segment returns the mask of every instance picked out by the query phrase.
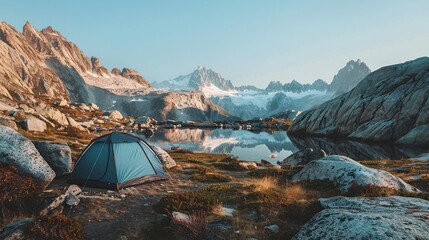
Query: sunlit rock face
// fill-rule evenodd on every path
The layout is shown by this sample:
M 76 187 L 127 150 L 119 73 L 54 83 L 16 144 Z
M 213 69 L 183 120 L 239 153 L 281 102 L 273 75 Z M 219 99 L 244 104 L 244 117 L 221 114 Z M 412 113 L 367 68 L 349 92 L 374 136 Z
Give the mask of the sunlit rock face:
M 384 67 L 370 74 L 349 92 L 300 114 L 290 127 L 289 133 L 293 135 L 313 135 L 333 137 L 345 137 L 353 139 L 368 141 L 382 141 L 393 142 L 397 141 L 402 144 L 420 144 L 419 139 L 424 139 L 418 133 L 421 126 L 429 123 L 429 74 L 429 58 L 425 57 L 400 64 Z

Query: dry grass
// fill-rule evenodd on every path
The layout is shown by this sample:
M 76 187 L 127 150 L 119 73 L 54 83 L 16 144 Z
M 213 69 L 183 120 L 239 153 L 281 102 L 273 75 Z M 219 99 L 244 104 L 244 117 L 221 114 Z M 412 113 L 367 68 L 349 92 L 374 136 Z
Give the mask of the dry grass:
M 287 183 L 283 189 L 284 197 L 285 202 L 289 203 L 300 202 L 306 202 L 309 200 L 313 199 L 318 198 L 319 195 L 315 192 L 313 191 L 309 191 L 302 186 L 298 184 L 291 184 Z
M 276 179 L 272 177 L 263 177 L 265 178 L 257 179 L 252 179 L 246 182 L 245 185 L 249 186 L 253 186 L 255 191 L 258 192 L 264 192 L 277 188 L 277 179 Z

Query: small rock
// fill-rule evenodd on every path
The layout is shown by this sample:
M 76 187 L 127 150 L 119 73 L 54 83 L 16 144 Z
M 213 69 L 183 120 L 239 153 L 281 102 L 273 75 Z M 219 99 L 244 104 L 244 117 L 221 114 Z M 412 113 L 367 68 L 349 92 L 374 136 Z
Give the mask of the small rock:
M 69 206 L 77 206 L 79 204 L 80 200 L 76 195 L 74 195 L 70 194 L 72 195 L 67 195 L 65 199 L 65 204 Z
M 99 109 L 98 105 L 97 105 L 94 103 L 89 103 L 88 105 L 89 107 L 94 109 L 97 110 Z
M 264 229 L 268 230 L 273 233 L 275 233 L 279 232 L 279 226 L 275 224 L 267 226 L 266 225 Z
M 190 220 L 190 216 L 186 214 L 180 212 L 174 211 L 172 213 L 172 218 L 177 221 L 184 222 L 189 222 Z
M 248 169 L 255 169 L 257 168 L 257 164 L 254 162 L 239 162 L 239 166 L 240 165 Z
M 45 122 L 36 118 L 30 118 L 22 121 L 21 124 L 24 130 L 30 131 L 43 132 L 47 129 L 47 126 Z
M 12 121 L 14 120 L 0 118 L 0 125 L 6 126 L 11 128 L 15 130 L 19 129 L 17 127 L 17 126 L 16 122 Z
M 70 104 L 66 101 L 68 100 L 61 100 L 57 105 L 61 107 L 68 107 L 69 105 Z
M 120 196 L 121 198 L 125 198 L 127 196 L 125 194 L 121 194 Z

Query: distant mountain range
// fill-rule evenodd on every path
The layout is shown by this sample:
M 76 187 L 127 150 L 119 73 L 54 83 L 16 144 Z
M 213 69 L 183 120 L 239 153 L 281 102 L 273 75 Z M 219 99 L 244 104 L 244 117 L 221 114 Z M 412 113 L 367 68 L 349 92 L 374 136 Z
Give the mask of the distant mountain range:
M 311 84 L 302 84 L 296 81 L 288 83 L 271 82 L 264 90 L 250 85 L 237 87 L 213 70 L 200 66 L 193 72 L 174 79 L 151 84 L 135 70 L 128 68 L 114 68 L 110 71 L 102 65 L 100 59 L 93 57 L 89 58 L 73 43 L 69 41 L 51 26 L 38 31 L 27 21 L 21 33 L 5 22 L 0 22 L 0 101 L 23 102 L 42 101 L 46 98 L 98 104 L 103 109 L 118 109 L 125 115 L 147 115 L 162 120 L 170 118 L 181 120 L 207 121 L 214 120 L 228 120 L 240 118 L 247 119 L 255 117 L 265 117 L 289 109 L 306 110 L 352 88 L 371 71 L 362 61 L 350 61 L 334 78 L 331 85 L 319 79 Z
M 331 84 L 319 79 L 310 84 L 302 84 L 295 80 L 289 83 L 282 83 L 278 81 L 271 81 L 265 89 L 260 89 L 254 86 L 248 86 L 235 87 L 230 80 L 227 80 L 218 73 L 210 69 L 200 66 L 196 70 L 189 74 L 180 76 L 171 80 L 153 83 L 153 87 L 169 90 L 197 90 L 201 91 L 217 105 L 221 107 L 233 115 L 245 119 L 250 119 L 256 117 L 266 117 L 284 111 L 285 109 L 306 110 L 312 107 L 350 90 L 361 80 L 367 76 L 371 71 L 359 58 L 357 61 L 349 61 L 334 77 Z

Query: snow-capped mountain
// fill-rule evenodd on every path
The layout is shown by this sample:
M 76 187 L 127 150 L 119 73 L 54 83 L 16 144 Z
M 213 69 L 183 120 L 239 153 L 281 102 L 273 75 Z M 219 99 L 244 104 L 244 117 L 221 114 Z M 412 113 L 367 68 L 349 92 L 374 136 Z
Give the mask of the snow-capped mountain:
M 277 92 L 282 91 L 287 92 L 300 93 L 312 90 L 321 91 L 326 91 L 330 85 L 321 79 L 319 79 L 310 84 L 302 84 L 295 80 L 289 83 L 282 84 L 281 82 L 277 81 L 271 81 L 264 91 L 269 92 Z
M 266 117 L 283 111 L 286 109 L 303 111 L 330 99 L 334 96 L 349 90 L 367 75 L 371 71 L 361 60 L 351 61 L 347 63 L 345 67 L 341 69 L 330 84 L 321 79 L 316 80 L 310 84 L 302 84 L 295 80 L 288 83 L 282 83 L 279 81 L 271 81 L 265 89 L 261 89 L 253 86 L 248 85 L 239 87 L 234 87 L 230 80 L 226 80 L 218 73 L 204 67 L 200 66 L 193 72 L 189 74 L 180 76 L 171 80 L 164 81 L 157 83 L 153 83 L 154 87 L 162 89 L 175 90 L 198 90 L 202 92 L 214 103 L 222 108 L 227 112 L 235 116 L 245 119 L 250 119 L 256 117 Z
M 161 89 L 178 90 L 200 90 L 207 87 L 213 87 L 228 91 L 229 90 L 234 90 L 234 87 L 230 80 L 225 79 L 218 73 L 210 69 L 208 69 L 203 66 L 199 66 L 196 70 L 189 74 L 180 76 L 171 80 L 161 81 L 163 82 L 157 82 L 153 83 L 154 87 Z

